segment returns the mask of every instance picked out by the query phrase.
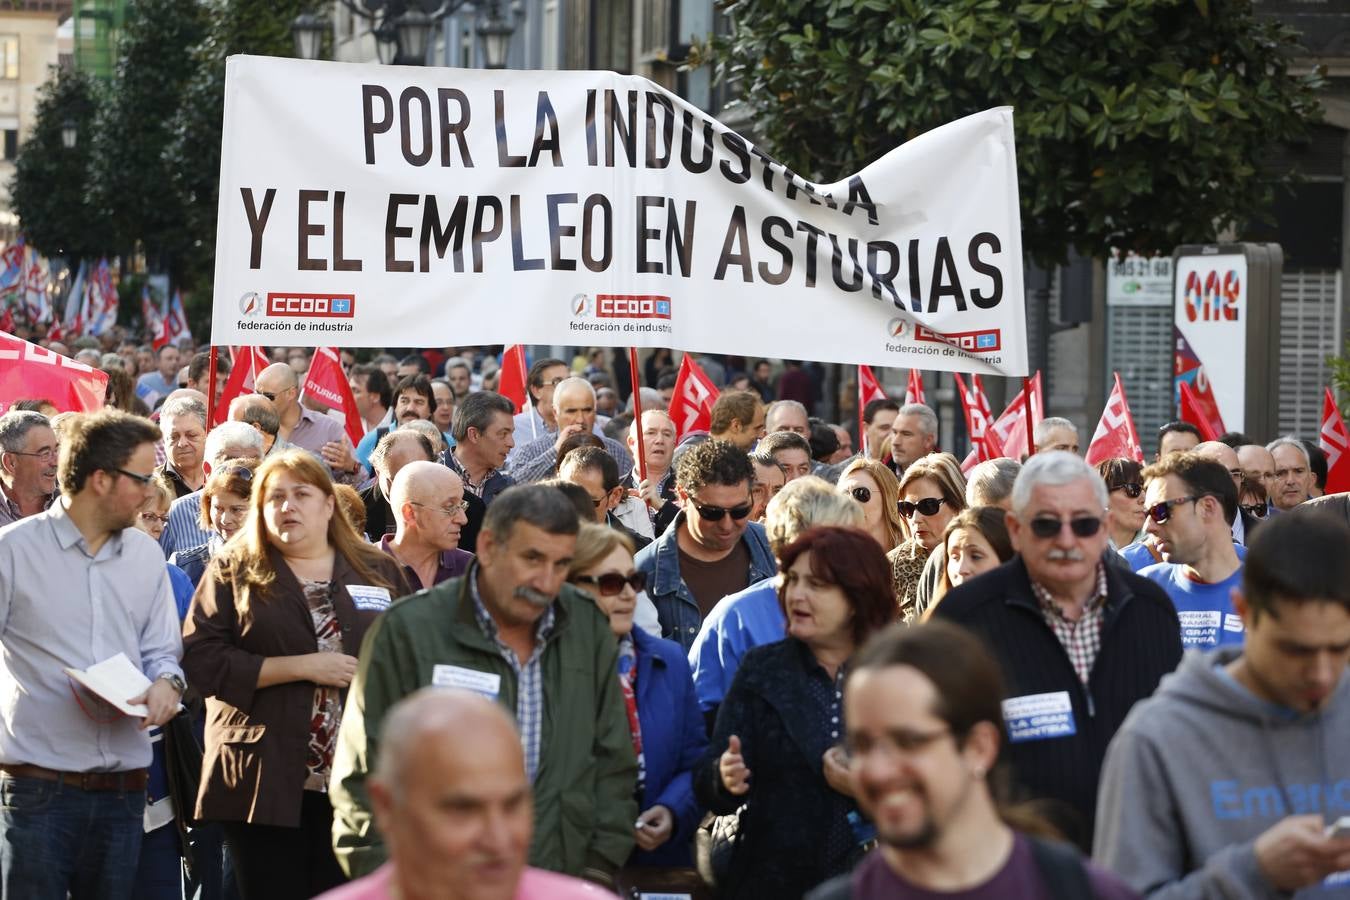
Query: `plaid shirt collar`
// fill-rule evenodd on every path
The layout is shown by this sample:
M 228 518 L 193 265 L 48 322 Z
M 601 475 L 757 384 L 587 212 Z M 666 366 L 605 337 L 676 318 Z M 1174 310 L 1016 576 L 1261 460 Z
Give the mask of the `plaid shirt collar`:
M 1069 620 L 1047 589 L 1033 580 L 1031 586 L 1045 621 L 1059 640 L 1082 683 L 1088 685 L 1092 668 L 1101 646 L 1101 636 L 1108 596 L 1108 590 L 1105 564 L 1100 561 L 1097 565 L 1094 592 L 1084 604 L 1082 615 L 1075 621 Z
M 470 477 L 467 468 L 456 456 L 455 451 L 452 447 L 446 455 L 449 462 L 449 467 L 459 475 L 464 483 L 466 489 L 481 499 L 487 482 L 500 471 L 496 468 L 490 469 L 478 483 L 474 483 Z M 476 591 L 476 582 L 473 583 Z
M 1088 598 L 1084 606 L 1082 619 L 1093 613 L 1100 613 L 1107 600 L 1108 592 L 1105 564 L 1099 561 L 1096 568 L 1096 575 L 1093 595 Z M 1034 580 L 1031 580 L 1032 589 L 1042 611 L 1048 617 L 1052 616 L 1064 622 L 1069 622 L 1058 603 L 1054 600 L 1050 591 Z
M 514 656 L 514 651 L 510 651 L 500 639 L 498 627 L 482 601 L 479 586 L 480 567 L 476 560 L 467 573 L 469 593 L 473 604 L 475 617 L 484 634 L 502 650 Z M 536 646 L 531 660 L 538 657 L 545 643 L 552 633 L 556 621 L 555 606 L 552 602 L 536 624 L 535 631 Z

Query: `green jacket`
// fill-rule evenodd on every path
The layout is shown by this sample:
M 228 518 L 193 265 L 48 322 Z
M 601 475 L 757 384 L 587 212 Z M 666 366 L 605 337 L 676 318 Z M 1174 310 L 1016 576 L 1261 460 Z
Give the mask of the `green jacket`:
M 604 881 L 626 861 L 634 844 L 636 761 L 617 672 L 617 646 L 606 619 L 590 598 L 566 584 L 555 604 L 555 623 L 542 657 L 544 701 L 539 767 L 533 786 L 534 830 L 528 863 L 535 867 Z M 431 683 L 435 665 L 452 665 L 501 676 L 498 700 L 515 716 L 517 683 L 515 673 L 477 623 L 467 586 L 476 569 L 398 601 L 371 626 L 362 645 L 357 672 L 350 688 L 334 759 L 330 795 L 334 811 L 334 846 L 339 861 L 351 878 L 368 874 L 386 861 L 386 849 L 374 825 L 365 779 L 375 766 L 381 722 L 399 699 Z

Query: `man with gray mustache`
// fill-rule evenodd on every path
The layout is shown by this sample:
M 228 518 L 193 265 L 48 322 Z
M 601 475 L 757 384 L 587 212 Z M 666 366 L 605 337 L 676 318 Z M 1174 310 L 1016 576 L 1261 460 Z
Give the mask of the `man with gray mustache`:
M 1098 472 L 1080 457 L 1061 450 L 1031 456 L 1015 480 L 1006 524 L 1016 554 L 1009 562 L 950 591 L 933 613 L 968 628 L 986 641 L 1000 663 L 1007 693 L 1002 706 L 1016 795 L 1040 801 L 1039 810 L 1085 851 L 1091 847 L 1098 780 L 1106 748 L 1132 706 L 1153 693 L 1162 677 L 1176 667 L 1182 655 L 1178 618 L 1171 600 L 1157 584 L 1102 561 L 1109 537 L 1103 523 L 1109 494 Z
M 393 704 L 426 686 L 472 691 L 499 703 L 515 716 L 534 800 L 534 830 L 529 865 L 579 877 L 607 886 L 632 849 L 637 766 L 622 689 L 616 676 L 618 647 L 605 616 L 588 596 L 564 582 L 580 528 L 576 509 L 563 492 L 542 484 L 509 487 L 489 505 L 477 542 L 477 558 L 465 574 L 397 601 L 369 629 L 349 692 L 333 766 L 334 846 L 340 863 L 351 877 L 369 874 L 386 861 L 387 852 L 374 826 L 366 779 L 377 763 L 381 723 Z

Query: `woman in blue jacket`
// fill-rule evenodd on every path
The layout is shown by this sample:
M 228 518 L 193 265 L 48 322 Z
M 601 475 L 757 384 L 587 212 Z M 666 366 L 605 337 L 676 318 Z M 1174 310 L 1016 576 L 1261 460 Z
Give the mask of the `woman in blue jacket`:
M 609 621 L 620 646 L 618 675 L 623 691 L 638 762 L 637 792 L 640 813 L 633 832 L 637 846 L 628 864 L 633 867 L 688 867 L 692 865 L 691 840 L 703 812 L 693 794 L 692 771 L 708 750 L 703 717 L 699 711 L 687 659 L 677 643 L 652 636 L 632 624 L 638 593 L 645 587 L 645 575 L 634 568 L 634 549 L 627 535 L 599 524 L 582 524 L 567 580 L 592 596 Z

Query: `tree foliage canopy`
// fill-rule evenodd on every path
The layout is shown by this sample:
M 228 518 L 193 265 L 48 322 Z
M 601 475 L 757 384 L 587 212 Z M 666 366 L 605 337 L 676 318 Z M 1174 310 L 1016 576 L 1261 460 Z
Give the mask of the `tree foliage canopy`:
M 712 46 L 722 76 L 734 79 L 765 149 L 805 176 L 830 182 L 851 174 L 899 144 L 946 122 L 995 106 L 1014 106 L 1024 245 L 1033 258 L 1045 262 L 1061 259 L 1070 246 L 1097 257 L 1114 247 L 1148 251 L 1214 239 L 1219 231 L 1248 222 L 1268 209 L 1280 174 L 1263 170 L 1263 161 L 1279 142 L 1299 140 L 1318 115 L 1319 74 L 1290 75 L 1288 56 L 1296 37 L 1286 26 L 1255 17 L 1250 1 L 1222 0 L 739 0 L 727 8 L 733 28 Z

